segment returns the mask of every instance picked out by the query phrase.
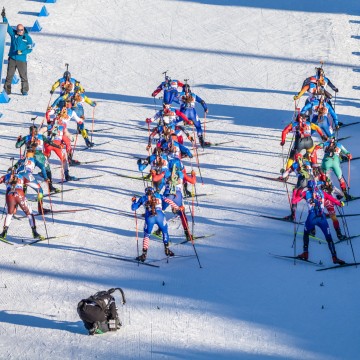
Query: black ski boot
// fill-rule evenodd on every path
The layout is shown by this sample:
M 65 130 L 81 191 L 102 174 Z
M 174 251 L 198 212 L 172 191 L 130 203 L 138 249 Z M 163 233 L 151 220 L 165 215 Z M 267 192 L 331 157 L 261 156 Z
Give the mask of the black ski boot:
M 147 249 L 143 249 L 142 251 L 143 251 L 141 255 L 137 257 L 136 258 L 137 262 L 138 261 L 144 262 L 146 260 L 147 254 Z
M 336 231 L 337 236 L 338 240 L 345 240 L 347 237 L 341 233 L 341 229 L 339 227 Z
M 73 157 L 72 152 L 69 152 L 68 155 L 68 160 L 69 166 L 76 166 L 82 164 L 77 160 L 73 159 Z
M 50 181 L 48 181 L 49 191 L 52 192 L 57 193 L 61 192 L 61 190 L 54 187 L 52 181 L 52 175 L 51 170 L 47 170 L 46 172 L 48 180 Z
M 191 241 L 192 240 L 192 236 L 190 232 L 188 230 L 184 230 L 184 233 L 187 241 Z
M 188 190 L 187 185 L 188 187 L 188 183 L 186 181 L 183 186 L 184 187 L 185 197 L 192 197 L 192 193 Z
M 73 176 L 70 176 L 69 174 L 69 170 L 66 170 L 65 173 L 65 180 L 68 181 L 73 181 L 77 180 L 77 178 Z
M 161 237 L 162 236 L 162 232 L 160 228 L 158 228 L 154 233 L 155 236 Z
M 37 239 L 44 240 L 45 238 L 45 237 L 39 234 L 36 229 L 36 226 L 35 226 L 30 229 L 32 229 L 32 233 L 34 238 L 39 238 Z
M 87 138 L 84 138 L 86 145 L 86 146 L 90 148 L 94 146 L 95 144 L 89 140 L 88 136 Z
M 344 198 L 345 196 L 346 201 L 350 201 L 352 198 L 351 194 L 350 196 L 347 190 L 346 189 L 342 189 L 342 190 L 344 194 Z
M 340 259 L 335 255 L 333 256 L 332 257 L 333 263 L 335 264 L 342 265 L 346 264 L 346 262 Z
M 0 238 L 5 240 L 7 235 L 8 227 L 6 226 L 3 227 L 3 231 L 0 235 Z
M 38 213 L 40 214 L 44 213 L 42 214 L 47 214 L 51 212 L 51 210 L 43 207 L 43 201 L 41 200 L 42 201 L 38 201 Z
M 200 135 L 198 136 L 201 147 L 203 147 L 203 148 L 211 145 L 211 143 L 209 142 L 204 141 L 203 135 Z
M 165 246 L 165 255 L 171 257 L 175 255 L 169 248 L 169 245 L 167 244 L 163 245 Z
M 304 251 L 303 253 L 298 255 L 297 258 L 301 259 L 302 260 L 308 260 L 308 259 L 309 254 L 308 251 Z

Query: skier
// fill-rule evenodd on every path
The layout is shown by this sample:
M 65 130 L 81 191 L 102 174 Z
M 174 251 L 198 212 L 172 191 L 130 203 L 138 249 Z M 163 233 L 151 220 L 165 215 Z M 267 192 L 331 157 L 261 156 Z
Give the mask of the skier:
M 161 151 L 158 151 L 153 154 L 146 159 L 145 160 L 139 159 L 137 162 L 139 171 L 143 172 L 148 165 L 152 166 L 151 167 L 151 171 L 155 171 L 155 174 L 159 174 L 163 172 L 164 171 L 168 171 L 168 160 L 166 154 L 162 154 Z M 156 192 L 160 192 L 161 191 L 165 184 L 165 180 L 161 179 L 160 181 L 154 182 L 153 181 L 153 186 L 156 190 Z
M 71 73 L 67 70 L 63 73 L 63 77 L 59 78 L 52 86 L 50 92 L 51 96 L 53 94 L 58 87 L 60 87 L 60 96 L 65 94 L 65 85 L 69 84 L 69 82 L 72 86 L 72 91 L 77 87 L 79 88 L 81 92 L 84 92 L 85 90 L 82 86 L 79 81 L 74 78 L 71 77 Z
M 289 158 L 286 165 L 286 170 L 289 169 L 293 162 L 295 154 L 300 152 L 305 149 L 307 154 L 311 154 L 314 148 L 314 144 L 311 135 L 311 130 L 316 130 L 321 137 L 326 142 L 327 138 L 316 124 L 311 123 L 306 119 L 306 115 L 299 113 L 295 120 L 284 128 L 282 132 L 281 142 L 280 145 L 283 146 L 285 145 L 286 137 L 289 132 L 292 131 L 295 137 L 294 144 L 290 152 Z M 316 159 L 311 159 L 312 163 L 317 163 Z
M 21 208 L 28 218 L 30 226 L 32 230 L 33 237 L 43 240 L 45 238 L 37 232 L 36 227 L 35 219 L 30 206 L 28 205 L 26 197 L 23 189 L 24 185 L 24 180 L 23 175 L 14 173 L 16 172 L 13 166 L 6 175 L 0 177 L 0 184 L 5 182 L 6 186 L 6 197 L 7 213 L 5 219 L 3 230 L 0 236 L 1 239 L 6 239 L 7 233 L 13 216 L 16 212 L 17 205 Z
M 326 98 L 330 101 L 332 95 L 326 91 L 326 86 L 329 85 L 334 92 L 337 93 L 339 89 L 334 85 L 333 85 L 329 78 L 326 77 L 322 68 L 315 67 L 316 74 L 304 80 L 301 91 L 296 95 L 294 96 L 294 100 L 298 100 L 305 92 L 308 92 L 309 98 L 312 97 L 324 94 Z
M 185 84 L 183 87 L 183 91 L 179 94 L 180 104 L 180 111 L 186 115 L 188 119 L 192 121 L 196 129 L 197 134 L 201 147 L 208 146 L 210 143 L 204 141 L 202 129 L 200 120 L 196 112 L 195 106 L 196 102 L 201 104 L 206 114 L 208 113 L 208 109 L 206 104 L 204 100 L 203 100 L 198 96 L 194 93 L 192 93 L 189 85 Z
M 169 104 L 170 104 L 174 101 L 178 103 L 179 103 L 178 96 L 178 89 L 179 87 L 183 87 L 183 83 L 177 80 L 172 80 L 169 76 L 165 76 L 165 80 L 154 90 L 151 96 L 154 97 L 158 95 L 162 90 L 163 92 L 163 102 Z
M 153 129 L 149 136 L 147 150 L 151 148 L 151 144 L 154 140 L 155 136 L 158 135 L 159 137 L 158 142 L 167 137 L 169 139 L 170 135 L 175 134 L 176 136 L 176 141 L 180 143 L 181 144 L 183 144 L 183 136 L 181 135 L 181 131 L 185 134 L 189 141 L 192 142 L 194 141 L 193 137 L 190 134 L 183 126 L 177 125 L 174 123 L 166 124 L 166 123 L 163 125 L 159 125 Z
M 303 243 L 303 253 L 297 256 L 299 259 L 308 260 L 309 254 L 308 248 L 309 246 L 309 236 L 312 230 L 317 226 L 321 229 L 325 237 L 332 256 L 333 263 L 342 265 L 346 262 L 338 258 L 336 252 L 335 247 L 330 231 L 329 227 L 324 211 L 324 201 L 325 197 L 324 192 L 317 187 L 315 180 L 308 180 L 308 190 L 306 191 L 305 198 L 307 202 L 309 211 L 308 216 L 306 220 L 304 228 Z M 343 206 L 343 203 L 341 203 L 330 195 L 327 195 L 328 199 L 339 206 Z
M 295 156 L 295 161 L 290 168 L 285 171 L 279 178 L 278 180 L 287 181 L 289 174 L 293 171 L 295 172 L 298 178 L 297 183 L 294 188 L 292 193 L 291 204 L 291 215 L 284 218 L 295 222 L 297 205 L 302 199 L 302 193 L 304 189 L 307 185 L 309 179 L 313 178 L 313 174 L 311 165 L 309 161 L 303 158 L 302 153 L 296 153 Z
M 45 180 L 49 179 L 49 187 L 51 192 L 60 192 L 60 190 L 54 187 L 52 181 L 52 175 L 51 171 L 50 166 L 44 154 L 44 143 L 49 143 L 47 144 L 52 145 L 51 141 L 44 135 L 39 133 L 36 124 L 29 127 L 30 134 L 24 137 L 20 135 L 17 139 L 16 145 L 15 143 L 16 148 L 21 148 L 24 144 L 29 148 L 31 143 L 36 142 L 37 144 L 34 157 L 36 166 L 41 170 L 42 175 Z
M 170 124 L 176 124 L 182 121 L 187 124 L 191 124 L 191 122 L 184 113 L 179 110 L 172 107 L 171 108 L 171 104 L 167 103 L 163 103 L 163 109 L 156 112 L 156 113 L 153 118 L 148 118 L 145 120 L 147 124 L 149 124 L 157 120 L 159 120 L 159 125 Z
M 16 170 L 17 174 L 21 174 L 23 178 L 24 184 L 24 192 L 26 195 L 26 188 L 30 187 L 35 190 L 37 194 L 38 204 L 38 213 L 49 213 L 51 209 L 43 208 L 43 190 L 39 182 L 35 178 L 33 174 L 35 167 L 35 158 L 34 160 L 36 146 L 36 142 L 32 147 L 28 148 L 26 154 L 25 158 L 19 160 L 14 166 Z M 48 178 L 46 181 L 48 187 Z
M 164 194 L 164 198 L 162 202 L 162 210 L 166 211 L 166 209 L 170 204 L 173 208 L 173 212 L 180 216 L 185 236 L 187 240 L 191 240 L 192 236 L 190 232 L 187 218 L 184 209 L 183 199 L 182 192 L 184 180 L 184 174 L 181 168 L 181 162 L 177 159 L 169 162 L 169 170 L 160 174 L 156 174 L 152 173 L 152 178 L 154 182 L 158 181 L 163 178 L 165 178 L 166 184 Z M 191 177 L 187 175 L 187 182 L 195 184 L 196 180 L 196 176 L 195 171 L 191 171 Z
M 142 262 L 146 260 L 148 248 L 149 248 L 149 241 L 153 228 L 156 223 L 162 232 L 163 240 L 164 247 L 166 256 L 174 256 L 174 254 L 169 248 L 169 241 L 168 226 L 166 222 L 166 217 L 162 209 L 162 200 L 166 201 L 163 196 L 155 192 L 154 188 L 148 186 L 145 190 L 145 194 L 137 200 L 135 196 L 132 199 L 132 203 L 131 210 L 136 211 L 142 204 L 146 210 L 145 214 L 144 233 L 142 254 L 135 259 Z
M 342 234 L 339 222 L 336 216 L 335 207 L 334 208 L 334 203 L 330 201 L 326 196 L 325 198 L 324 205 L 327 211 L 329 216 L 331 219 L 338 238 L 340 240 L 345 240 L 346 236 Z M 323 191 L 325 196 L 325 193 L 334 197 L 333 194 L 337 196 L 338 195 L 342 196 L 342 195 L 341 191 L 335 188 L 329 178 L 325 176 L 326 180 L 322 183 L 321 188 Z
M 68 162 L 67 158 L 66 149 L 63 149 L 64 145 L 63 144 L 67 142 L 67 140 L 64 134 L 65 128 L 61 118 L 58 118 L 56 122 L 52 125 L 49 125 L 48 131 L 49 139 L 51 140 L 51 144 L 45 144 L 45 149 L 44 153 L 46 157 L 50 157 L 52 151 L 54 151 L 58 157 L 62 164 L 62 168 L 64 173 L 65 181 L 75 181 L 78 179 L 74 176 L 70 176 Z M 68 145 L 69 147 L 69 142 Z
M 76 120 L 77 126 L 83 124 L 83 119 L 79 118 L 76 114 L 71 108 L 71 103 L 69 99 L 66 99 L 66 107 L 62 108 L 60 112 L 56 116 L 52 121 L 50 116 L 56 113 L 53 109 L 48 110 L 45 116 L 49 125 L 54 124 L 55 120 L 56 121 L 60 119 L 64 127 L 64 135 L 61 141 L 65 142 L 68 159 L 69 166 L 74 165 L 78 165 L 80 162 L 74 159 L 73 158 L 73 150 L 71 146 L 71 140 L 70 142 L 71 135 L 67 128 L 68 124 L 71 119 Z
M 339 124 L 338 117 L 332 107 L 321 98 L 319 100 L 314 98 L 309 102 L 302 108 L 300 113 L 304 115 L 308 112 L 311 112 L 311 123 L 314 123 L 318 125 L 326 135 L 328 137 L 334 137 L 333 125 L 337 131 L 340 127 Z M 328 116 L 330 113 L 333 123 L 332 125 Z
M 315 153 L 322 148 L 324 152 L 324 155 L 321 166 L 322 170 L 329 176 L 330 176 L 331 169 L 338 179 L 340 184 L 341 189 L 345 196 L 346 200 L 352 199 L 347 190 L 347 185 L 343 176 L 341 166 L 341 155 L 345 156 L 349 160 L 353 159 L 351 153 L 339 142 L 337 142 L 335 138 L 331 138 L 327 142 L 316 145 L 313 152 Z

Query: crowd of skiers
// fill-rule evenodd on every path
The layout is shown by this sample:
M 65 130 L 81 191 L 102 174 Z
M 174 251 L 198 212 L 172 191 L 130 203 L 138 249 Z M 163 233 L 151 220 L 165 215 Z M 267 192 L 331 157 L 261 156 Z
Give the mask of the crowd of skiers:
M 326 87 L 330 87 L 335 93 L 335 101 L 338 88 L 326 77 L 322 66 L 316 68 L 316 73 L 305 80 L 299 93 L 294 96 L 295 104 L 294 120 L 283 129 L 280 146 L 285 146 L 287 134 L 293 133 L 287 161 L 278 180 L 286 182 L 293 171 L 297 177 L 297 182 L 289 198 L 291 213 L 286 219 L 293 222 L 299 221 L 299 217 L 296 212 L 298 203 L 304 198 L 308 204 L 308 215 L 305 223 L 303 239 L 303 251 L 297 258 L 308 261 L 309 255 L 309 237 L 315 234 L 315 225 L 320 228 L 325 237 L 332 256 L 333 263 L 341 265 L 346 263 L 337 257 L 334 243 L 326 217 L 326 211 L 331 219 L 339 241 L 348 238 L 342 232 L 336 214 L 335 208 L 344 206 L 344 201 L 351 201 L 352 197 L 349 193 L 349 184 L 344 177 L 341 167 L 341 162 L 349 163 L 349 175 L 350 173 L 350 161 L 352 157 L 351 153 L 340 143 L 338 135 L 342 125 L 335 111 L 335 103 Z M 297 107 L 299 98 L 305 93 L 309 94 L 302 109 Z M 340 185 L 340 190 L 331 181 L 331 172 L 335 175 Z M 324 155 L 320 164 L 318 160 L 318 152 L 321 148 Z M 316 144 L 312 135 L 320 136 L 321 142 Z
M 6 241 L 7 233 L 13 216 L 19 207 L 24 211 L 28 218 L 32 230 L 33 238 L 45 238 L 37 232 L 35 218 L 32 210 L 27 201 L 26 194 L 28 186 L 36 191 L 38 200 L 38 212 L 43 215 L 51 210 L 43 207 L 44 189 L 46 195 L 62 191 L 54 186 L 50 164 L 48 160 L 53 152 L 60 160 L 62 177 L 61 182 L 79 180 L 69 174 L 69 166 L 79 165 L 79 161 L 73 158 L 79 134 L 83 137 L 87 147 L 91 147 L 95 144 L 90 140 L 85 125 L 85 118 L 83 104 L 86 103 L 95 108 L 96 102 L 92 101 L 85 95 L 85 91 L 80 82 L 73 78 L 67 68 L 61 78 L 56 81 L 50 89 L 51 97 L 57 88 L 60 88 L 60 94 L 46 111 L 45 117 L 39 125 L 35 125 L 36 118 L 32 119 L 33 123 L 29 128 L 29 134 L 18 136 L 15 147 L 19 149 L 19 159 L 12 158 L 12 163 L 5 175 L 0 178 L 0 183 L 4 183 L 6 187 L 6 212 L 4 226 L 0 236 L 0 240 Z M 74 140 L 68 129 L 70 120 L 75 120 L 77 132 Z M 33 173 L 36 167 L 40 169 L 44 181 L 42 186 L 36 179 Z
M 146 186 L 144 195 L 139 198 L 132 197 L 132 210 L 136 211 L 142 204 L 145 208 L 145 219 L 142 252 L 136 259 L 143 262 L 146 260 L 149 244 L 149 240 L 155 225 L 157 225 L 157 229 L 153 235 L 162 236 L 166 256 L 174 256 L 173 251 L 169 249 L 169 240 L 168 227 L 164 211 L 170 205 L 174 214 L 180 217 L 185 236 L 188 241 L 193 241 L 193 235 L 190 230 L 189 223 L 184 206 L 184 197 L 190 197 L 194 198 L 196 178 L 196 174 L 191 165 L 191 170 L 189 174 L 182 160 L 186 158 L 191 160 L 195 156 L 198 162 L 196 135 L 201 147 L 211 146 L 211 144 L 205 141 L 202 124 L 195 108 L 195 103 L 201 103 L 205 113 L 209 112 L 206 103 L 199 96 L 192 92 L 189 84 L 172 79 L 165 74 L 165 79 L 155 90 L 151 95 L 155 98 L 162 90 L 163 94 L 161 109 L 152 117 L 147 118 L 149 138 L 146 148 L 148 155 L 145 159 L 139 159 L 137 163 L 139 171 L 143 172 L 149 165 L 150 169 L 150 175 L 143 179 L 151 182 L 151 186 Z M 154 128 L 150 131 L 150 123 L 157 122 Z M 173 102 L 179 104 L 179 109 L 172 107 Z M 189 142 L 187 146 L 184 141 L 185 136 Z M 192 217 L 194 216 L 192 209 Z

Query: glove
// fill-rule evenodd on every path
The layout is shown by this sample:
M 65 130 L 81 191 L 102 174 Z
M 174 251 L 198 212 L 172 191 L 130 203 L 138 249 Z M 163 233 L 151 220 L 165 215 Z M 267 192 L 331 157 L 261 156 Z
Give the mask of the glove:
M 342 207 L 346 206 L 345 205 L 345 204 L 342 200 L 340 203 L 341 208 Z
M 138 159 L 137 162 L 138 165 L 142 165 L 142 160 L 140 159 Z
M 299 96 L 297 95 L 296 94 L 293 98 L 295 101 L 299 99 Z
M 131 200 L 132 200 L 133 203 L 136 202 L 136 196 L 133 196 Z
M 350 160 L 352 160 L 352 158 L 353 158 L 351 154 L 347 154 L 347 158 Z
M 325 135 L 322 135 L 321 138 L 323 141 L 327 141 L 328 139 L 329 138 Z
M 204 112 L 207 114 L 208 113 L 208 109 L 207 108 Z
M 55 93 L 54 92 L 53 90 L 50 90 L 50 93 L 51 95 Z
M 155 91 L 150 95 L 153 97 L 155 97 L 157 95 Z
M 38 193 L 37 199 L 39 200 L 37 201 L 41 201 L 43 198 L 43 194 L 42 193 Z
M 194 138 L 190 135 L 189 134 L 188 139 L 191 143 L 192 142 L 194 141 Z
M 185 207 L 183 205 L 179 207 L 179 210 L 183 212 L 185 211 Z
M 338 88 L 334 87 L 336 88 L 333 89 L 336 94 L 339 90 L 338 89 Z
M 17 52 L 18 55 L 21 55 L 22 53 L 21 49 L 20 51 L 19 49 Z
M 194 170 L 191 171 L 191 175 L 192 177 L 196 176 L 196 174 Z
M 98 106 L 97 105 L 97 102 L 95 101 L 94 100 L 91 106 L 94 107 Z
M 152 119 L 150 118 L 146 118 L 145 122 L 146 120 L 146 123 L 150 124 L 152 121 Z
M 339 124 L 338 123 L 335 127 L 335 130 L 339 130 L 340 128 Z
M 285 145 L 285 141 L 281 141 L 280 144 L 282 146 L 284 146 Z
M 151 145 L 149 143 L 146 148 L 147 151 L 151 149 Z
M 17 138 L 17 142 L 18 142 L 22 140 L 22 136 L 21 135 Z
M 5 8 L 3 7 L 1 14 L 1 15 L 4 19 L 6 16 Z

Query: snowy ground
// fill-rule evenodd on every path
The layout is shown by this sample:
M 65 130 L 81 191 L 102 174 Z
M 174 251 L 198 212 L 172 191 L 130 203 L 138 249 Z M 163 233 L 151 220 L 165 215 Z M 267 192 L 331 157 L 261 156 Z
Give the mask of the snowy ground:
M 14 85 L 10 103 L 1 106 L 0 132 L 1 140 L 0 170 L 3 174 L 10 165 L 9 157 L 19 155 L 14 146 L 17 136 L 28 132 L 31 117 L 39 114 L 38 124 L 48 104 L 50 86 L 62 75 L 66 61 L 74 77 L 81 81 L 89 97 L 99 102 L 95 112 L 96 128 L 115 127 L 113 132 L 96 133 L 93 140 L 97 143 L 112 139 L 111 143 L 76 154 L 79 161 L 102 159 L 106 161 L 71 169 L 72 174 L 81 178 L 103 173 L 103 177 L 64 185 L 79 190 L 52 197 L 55 209 L 86 208 L 90 210 L 73 214 L 61 214 L 46 218 L 49 236 L 69 235 L 52 241 L 21 248 L 22 240 L 30 241 L 30 229 L 26 220 L 12 222 L 8 237 L 15 245 L 0 244 L 0 331 L 1 359 L 251 359 L 357 359 L 360 350 L 359 275 L 356 267 L 316 273 L 314 266 L 275 259 L 268 252 L 293 255 L 293 225 L 261 218 L 257 214 L 286 216 L 288 212 L 287 196 L 283 184 L 260 179 L 257 175 L 278 176 L 281 165 L 280 130 L 291 120 L 294 104 L 291 96 L 299 90 L 304 78 L 312 74 L 321 59 L 325 62 L 326 75 L 340 88 L 335 108 L 343 122 L 358 120 L 360 80 L 359 52 L 360 22 L 358 1 L 303 1 L 295 4 L 291 1 L 238 0 L 92 1 L 87 2 L 59 0 L 54 4 L 46 4 L 51 16 L 39 20 L 43 30 L 32 35 L 36 45 L 29 59 L 30 94 L 25 98 L 20 95 L 20 85 Z M 214 194 L 199 199 L 196 215 L 195 234 L 217 234 L 195 243 L 202 269 L 195 258 L 179 259 L 161 263 L 158 269 L 109 259 L 110 253 L 136 257 L 135 220 L 118 214 L 118 210 L 130 210 L 131 196 L 143 190 L 143 182 L 117 177 L 116 173 L 137 174 L 135 155 L 145 156 L 147 131 L 136 128 L 160 106 L 161 100 L 155 105 L 150 95 L 161 81 L 165 69 L 172 78 L 189 79 L 194 91 L 209 104 L 207 129 L 207 140 L 219 141 L 234 140 L 232 144 L 207 149 L 200 159 L 204 185 L 197 183 L 197 192 Z M 95 292 L 117 286 L 124 288 L 128 303 L 118 310 L 124 326 L 118 333 L 89 337 L 76 313 L 77 302 Z M 19 0 L 4 2 L 10 23 L 32 26 L 43 2 Z M 193 254 L 192 245 L 174 245 L 181 241 L 179 223 L 170 223 L 173 249 L 178 254 Z M 332 265 L 327 245 L 312 242 L 310 246 L 311 259 Z M 359 125 L 342 130 L 341 136 L 353 135 L 343 143 L 356 157 L 360 151 L 356 141 Z M 353 162 L 351 168 L 351 192 L 359 196 L 359 163 Z M 160 242 L 150 241 L 149 258 L 163 258 L 163 247 Z M 338 256 L 352 262 L 351 246 L 345 243 L 337 246 Z M 357 217 L 347 219 L 352 236 L 360 232 Z M 359 204 L 352 202 L 345 210 L 346 214 L 359 212 Z M 360 239 L 352 241 L 356 259 L 360 257 Z M 298 234 L 295 248 L 301 252 L 302 240 Z M 38 229 L 45 234 L 44 224 L 39 218 Z M 54 177 L 60 181 L 60 169 L 54 169 Z M 85 110 L 91 124 L 92 107 Z M 53 169 L 59 162 L 53 159 Z

